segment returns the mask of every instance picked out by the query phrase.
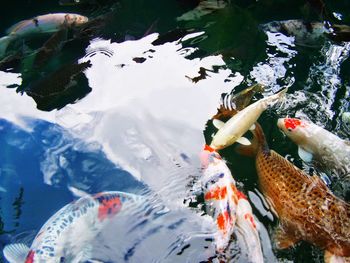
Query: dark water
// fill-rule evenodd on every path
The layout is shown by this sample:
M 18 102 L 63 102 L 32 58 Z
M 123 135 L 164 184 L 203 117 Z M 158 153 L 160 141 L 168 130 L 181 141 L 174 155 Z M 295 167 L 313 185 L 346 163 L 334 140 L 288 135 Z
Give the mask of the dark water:
M 300 19 L 307 21 L 328 21 L 333 24 L 350 25 L 350 4 L 346 1 L 324 1 L 325 9 L 320 9 L 321 1 L 209 1 L 210 5 L 201 12 L 197 1 L 174 0 L 160 1 L 129 0 L 125 1 L 97 0 L 85 5 L 61 6 L 58 1 L 12 1 L 2 5 L 0 31 L 4 31 L 16 22 L 41 14 L 60 12 L 78 13 L 89 17 L 90 23 L 81 30 L 64 32 L 67 37 L 58 41 L 59 47 L 52 55 L 34 56 L 51 35 L 46 35 L 12 44 L 9 48 L 12 58 L 0 64 L 0 248 L 11 242 L 23 242 L 30 244 L 41 227 L 57 210 L 85 193 L 95 193 L 103 191 L 121 191 L 148 196 L 148 212 L 145 217 L 143 207 L 137 208 L 114 222 L 93 242 L 94 258 L 106 262 L 216 262 L 220 261 L 247 262 L 234 238 L 225 255 L 217 255 L 212 241 L 213 227 L 209 217 L 203 212 L 197 181 L 201 174 L 198 155 L 205 141 L 209 142 L 215 130 L 208 121 L 216 112 L 222 96 L 231 92 L 235 93 L 254 83 L 264 84 L 266 88 L 262 95 L 267 96 L 285 87 L 289 87 L 286 101 L 282 106 L 266 111 L 259 120 L 265 131 L 270 147 L 307 172 L 311 169 L 297 156 L 297 147 L 280 132 L 275 124 L 277 119 L 287 115 L 307 118 L 345 139 L 349 139 L 350 125 L 342 120 L 343 113 L 350 111 L 349 91 L 350 65 L 349 60 L 350 44 L 345 41 L 334 41 L 323 35 L 316 41 L 290 36 L 282 32 L 264 32 L 261 25 L 277 20 Z M 260 227 L 260 236 L 266 262 L 323 262 L 323 251 L 304 242 L 291 249 L 280 251 L 274 248 L 273 231 L 278 222 L 262 202 L 253 160 L 236 154 L 233 146 L 220 151 L 228 163 L 240 189 L 248 195 Z M 349 187 L 334 179 L 329 187 L 338 195 L 349 201 Z

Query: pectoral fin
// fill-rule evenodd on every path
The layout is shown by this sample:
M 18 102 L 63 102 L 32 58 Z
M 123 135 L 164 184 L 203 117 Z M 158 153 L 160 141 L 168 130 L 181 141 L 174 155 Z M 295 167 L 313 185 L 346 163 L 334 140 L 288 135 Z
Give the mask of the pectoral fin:
M 324 256 L 324 262 L 327 263 L 350 263 L 350 257 L 345 257 L 337 256 L 326 250 Z
M 251 143 L 248 139 L 244 137 L 241 137 L 235 141 L 243 145 L 251 145 Z
M 222 128 L 223 127 L 225 123 L 223 121 L 216 119 L 213 120 L 213 125 L 218 129 Z
M 255 126 L 256 127 L 254 123 L 249 129 L 251 131 L 255 130 Z
M 29 252 L 29 247 L 22 243 L 17 243 L 13 244 L 10 244 L 5 246 L 3 250 L 3 253 L 7 261 L 11 262 L 12 263 L 18 263 L 25 262 L 27 256 Z
M 276 229 L 276 230 L 274 234 L 275 243 L 277 248 L 280 249 L 286 249 L 290 247 L 295 245 L 299 240 L 297 237 L 291 235 L 280 226 Z
M 313 157 L 312 153 L 309 152 L 305 150 L 301 147 L 299 145 L 298 149 L 298 153 L 301 159 L 306 162 L 311 162 L 313 158 Z

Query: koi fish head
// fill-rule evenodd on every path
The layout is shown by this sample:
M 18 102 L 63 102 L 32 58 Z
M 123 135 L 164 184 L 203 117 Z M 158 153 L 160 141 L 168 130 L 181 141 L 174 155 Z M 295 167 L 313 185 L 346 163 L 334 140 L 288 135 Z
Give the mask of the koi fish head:
M 209 164 L 214 163 L 218 160 L 222 160 L 221 156 L 211 147 L 207 145 L 205 145 L 203 150 L 200 154 L 200 156 L 201 164 L 204 169 L 208 167 Z
M 298 143 L 299 143 L 304 139 L 306 134 L 305 134 L 307 126 L 308 126 L 307 122 L 296 118 L 282 118 L 278 119 L 277 125 L 279 128 L 281 130 L 289 137 L 294 141 Z
M 85 16 L 80 15 L 76 14 L 68 14 L 65 16 L 65 20 L 68 25 L 73 26 L 78 26 L 84 24 L 88 22 L 88 18 Z

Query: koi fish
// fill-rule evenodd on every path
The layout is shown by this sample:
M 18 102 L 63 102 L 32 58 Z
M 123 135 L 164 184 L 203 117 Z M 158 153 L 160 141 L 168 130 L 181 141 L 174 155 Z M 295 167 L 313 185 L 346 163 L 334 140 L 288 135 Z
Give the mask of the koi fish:
M 92 240 L 112 218 L 127 206 L 135 204 L 141 197 L 131 194 L 114 191 L 112 192 L 104 192 L 93 195 L 87 195 L 63 207 L 50 218 L 44 225 L 34 239 L 30 248 L 22 243 L 7 244 L 3 250 L 4 257 L 11 263 L 62 262 L 84 262 L 89 259 L 89 253 L 88 248 L 89 244 Z M 69 240 L 74 240 L 74 242 L 69 242 Z
M 281 21 L 273 21 L 259 26 L 264 32 L 279 33 L 284 34 L 288 36 L 294 36 L 296 44 L 310 46 L 317 46 L 321 44 L 323 39 L 329 38 L 336 41 L 349 41 L 350 34 L 350 27 L 345 25 L 327 25 L 321 22 L 309 22 L 301 20 L 285 20 Z
M 218 109 L 218 113 L 211 118 L 213 119 L 219 119 L 227 117 L 231 117 L 237 113 L 239 111 L 245 108 L 250 102 L 255 93 L 264 91 L 264 86 L 260 84 L 255 84 L 243 90 L 238 93 L 233 95 L 229 94 L 222 99 L 222 103 Z
M 210 145 L 210 147 L 216 150 L 222 149 L 231 145 L 235 142 L 245 145 L 249 145 L 250 141 L 244 137 L 241 136 L 248 131 L 254 129 L 254 124 L 260 116 L 268 107 L 273 105 L 282 99 L 287 91 L 287 88 L 278 93 L 268 97 L 262 99 L 252 104 L 240 111 L 232 117 L 225 123 L 219 120 L 214 120 L 213 123 L 218 130 L 214 136 Z
M 334 169 L 339 175 L 343 175 L 350 176 L 350 141 L 346 141 L 321 127 L 309 121 L 297 119 L 298 118 L 280 118 L 277 122 L 278 127 L 294 142 L 299 146 L 298 149 L 299 156 L 306 162 L 310 162 L 314 159 L 317 164 Z
M 268 147 L 263 131 L 259 124 L 256 124 L 252 146 L 240 146 L 243 151 L 256 155 L 256 167 L 259 179 L 260 188 L 271 208 L 274 213 L 278 216 L 280 223 L 275 235 L 277 247 L 283 249 L 290 247 L 299 241 L 303 240 L 317 246 L 326 251 L 325 258 L 327 261 L 333 255 L 338 258 L 350 256 L 350 205 L 334 195 L 320 178 L 316 176 L 310 176 Z
M 88 21 L 87 17 L 76 14 L 66 13 L 52 13 L 38 16 L 30 19 L 21 21 L 17 23 L 11 27 L 6 31 L 7 36 L 0 38 L 0 56 L 4 55 L 9 44 L 13 41 L 17 39 L 22 39 L 34 35 L 45 33 L 53 33 L 58 31 L 64 26 L 70 27 L 82 25 Z
M 235 228 L 236 221 L 244 237 L 245 243 L 249 252 L 249 256 L 253 262 L 263 262 L 260 242 L 250 204 L 244 194 L 239 191 L 236 187 L 236 183 L 230 171 L 225 162 L 215 150 L 206 145 L 201 154 L 201 159 L 204 170 L 201 180 L 202 187 L 204 190 L 204 196 L 207 214 L 213 217 L 217 226 L 217 231 L 214 236 L 215 240 L 216 250 L 220 252 L 224 250 L 228 245 Z
M 237 205 L 237 229 L 241 234 L 242 240 L 242 244 L 246 249 L 246 255 L 249 260 L 249 262 L 254 263 L 262 263 L 264 262 L 258 230 L 258 226 L 255 221 L 251 206 L 246 196 L 242 192 Z

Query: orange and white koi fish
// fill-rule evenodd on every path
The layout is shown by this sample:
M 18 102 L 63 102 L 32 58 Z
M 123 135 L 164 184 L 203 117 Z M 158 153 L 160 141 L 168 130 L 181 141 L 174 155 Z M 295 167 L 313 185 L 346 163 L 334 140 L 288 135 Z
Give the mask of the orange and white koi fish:
M 85 251 L 91 242 L 106 224 L 123 209 L 127 206 L 135 204 L 141 197 L 136 195 L 119 192 L 103 192 L 98 194 L 85 196 L 63 207 L 50 218 L 44 225 L 36 236 L 30 248 L 21 243 L 10 244 L 5 246 L 3 253 L 6 259 L 11 263 L 32 263 L 55 262 L 84 262 L 90 259 L 89 251 Z
M 306 241 L 325 250 L 325 259 L 336 258 L 340 259 L 350 257 L 350 205 L 333 194 L 318 176 L 310 176 L 268 147 L 263 131 L 258 122 L 254 131 L 254 140 L 251 147 L 251 153 L 256 154 L 256 167 L 259 179 L 260 188 L 263 194 L 270 205 L 273 212 L 278 216 L 280 223 L 275 236 L 278 248 L 282 249 L 287 248 L 302 240 Z
M 277 123 L 278 127 L 293 141 L 299 146 L 298 152 L 300 157 L 306 162 L 310 162 L 314 159 L 316 163 L 326 168 L 329 168 L 335 171 L 342 176 L 350 176 L 350 142 L 342 139 L 321 127 L 309 121 L 293 118 L 280 118 Z
M 248 251 L 251 252 L 249 256 L 253 262 L 263 262 L 260 242 L 251 208 L 244 194 L 239 191 L 236 187 L 236 183 L 230 171 L 225 162 L 217 152 L 208 146 L 205 147 L 201 154 L 201 158 L 204 171 L 201 181 L 203 187 L 207 213 L 213 217 L 217 226 L 217 231 L 214 238 L 217 251 L 223 251 L 228 245 L 235 228 L 236 221 L 244 238 Z
M 21 21 L 17 23 L 11 27 L 6 31 L 7 36 L 0 38 L 0 57 L 4 55 L 9 44 L 13 41 L 17 39 L 22 39 L 29 36 L 38 34 L 47 33 L 53 33 L 59 31 L 63 25 L 69 26 L 78 26 L 88 22 L 88 18 L 84 16 L 76 14 L 66 13 L 51 13 L 53 14 L 48 14 L 37 16 L 33 18 L 26 20 Z
M 250 144 L 249 140 L 244 137 L 242 137 L 249 129 L 254 130 L 254 124 L 260 116 L 268 107 L 273 105 L 282 99 L 287 91 L 287 88 L 278 93 L 268 97 L 262 99 L 252 104 L 240 111 L 232 117 L 225 123 L 218 120 L 214 120 L 213 123 L 219 130 L 217 132 L 214 136 L 210 145 L 210 147 L 216 150 L 219 150 L 229 146 L 236 142 L 246 145 Z

